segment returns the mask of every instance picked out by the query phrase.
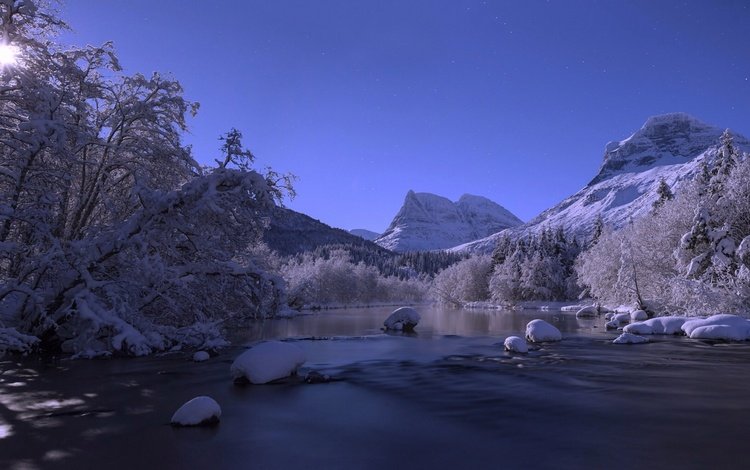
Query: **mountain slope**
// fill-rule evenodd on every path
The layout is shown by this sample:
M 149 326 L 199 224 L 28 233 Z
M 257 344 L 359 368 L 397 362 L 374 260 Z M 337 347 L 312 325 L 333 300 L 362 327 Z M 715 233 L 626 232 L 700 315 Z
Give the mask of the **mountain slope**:
M 381 246 L 397 252 L 412 251 L 421 251 L 443 249 L 483 237 L 509 227 L 520 225 L 522 221 L 506 209 L 490 200 L 480 196 L 464 195 L 455 203 L 446 198 L 429 193 L 416 193 L 410 190 L 405 197 L 404 203 L 386 231 L 375 242 Z
M 269 227 L 264 233 L 264 240 L 270 248 L 282 255 L 290 255 L 313 250 L 320 246 L 335 244 L 347 244 L 365 247 L 376 252 L 382 252 L 383 248 L 370 241 L 365 240 L 344 230 L 331 227 L 304 214 L 282 207 L 274 207 L 269 215 Z
M 381 234 L 365 229 L 353 229 L 348 231 L 351 234 L 357 236 L 369 241 L 373 241 L 378 238 Z
M 603 162 L 598 173 L 587 186 L 550 209 L 546 210 L 525 225 L 503 232 L 511 237 L 537 232 L 546 226 L 553 227 L 562 226 L 569 233 L 585 239 L 589 237 L 597 217 L 601 215 L 603 222 L 616 228 L 622 226 L 631 219 L 648 213 L 657 197 L 657 187 L 663 178 L 675 193 L 683 182 L 691 180 L 701 169 L 703 163 L 711 161 L 716 155 L 723 129 L 708 125 L 684 113 L 672 113 L 649 118 L 642 128 L 626 139 L 606 144 Z M 487 253 L 492 251 L 501 232 L 485 238 L 453 248 L 452 250 Z M 735 146 L 743 150 L 750 150 L 750 141 L 742 136 L 733 133 Z

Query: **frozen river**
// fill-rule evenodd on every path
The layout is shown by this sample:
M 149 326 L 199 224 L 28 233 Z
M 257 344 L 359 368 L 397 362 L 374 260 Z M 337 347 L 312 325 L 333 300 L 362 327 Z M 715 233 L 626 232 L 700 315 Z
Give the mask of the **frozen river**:
M 574 314 L 556 311 L 544 312 L 467 311 L 420 307 L 423 319 L 414 336 L 384 335 L 379 328 L 391 308 L 351 309 L 262 322 L 250 330 L 234 332 L 236 344 L 205 363 L 191 363 L 188 353 L 138 359 L 79 361 L 0 358 L 0 468 L 131 468 L 379 468 L 749 468 L 746 437 L 750 415 L 750 343 L 714 344 L 678 337 L 653 337 L 649 345 L 612 345 L 616 333 L 604 331 L 604 319 L 578 320 Z M 305 384 L 299 377 L 264 386 L 235 386 L 229 376 L 229 366 L 247 342 L 273 338 L 292 338 L 309 356 L 301 375 L 313 369 L 336 378 L 329 384 Z M 209 395 L 220 403 L 223 413 L 219 426 L 199 429 L 171 428 L 168 420 L 180 404 L 197 395 Z M 563 331 L 564 341 L 546 344 L 524 356 L 503 353 L 502 341 L 511 334 L 522 336 L 527 321 L 542 317 Z

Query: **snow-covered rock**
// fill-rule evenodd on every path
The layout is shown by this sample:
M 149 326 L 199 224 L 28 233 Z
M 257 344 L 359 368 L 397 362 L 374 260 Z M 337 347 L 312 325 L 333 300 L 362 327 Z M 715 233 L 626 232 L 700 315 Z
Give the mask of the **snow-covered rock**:
M 528 353 L 528 346 L 525 340 L 517 336 L 510 336 L 505 339 L 504 344 L 504 348 L 506 351 L 520 353 Z
M 562 338 L 561 332 L 556 327 L 545 321 L 540 319 L 536 319 L 529 322 L 526 327 L 526 333 L 525 335 L 528 340 L 532 342 L 539 342 L 560 341 Z
M 174 414 L 171 419 L 171 424 L 179 426 L 190 426 L 209 425 L 218 423 L 221 415 L 221 409 L 218 403 L 213 399 L 207 396 L 198 396 L 183 404 Z
M 670 316 L 666 316 L 662 317 L 657 317 L 641 322 L 632 323 L 624 327 L 623 331 L 630 333 L 642 335 L 647 334 L 668 335 L 681 334 L 683 333 L 681 328 L 686 321 L 686 317 Z
M 306 360 L 306 356 L 303 350 L 295 344 L 277 341 L 270 341 L 257 344 L 237 357 L 231 366 L 230 371 L 234 380 L 245 379 L 253 384 L 263 384 L 293 375 Z
M 654 334 L 654 330 L 652 326 L 643 322 L 635 322 L 637 323 L 632 323 L 623 327 L 623 332 L 636 335 L 649 335 Z
M 582 318 L 595 317 L 599 312 L 598 308 L 597 307 L 592 305 L 592 306 L 583 307 L 577 311 L 576 316 L 578 318 Z
M 610 321 L 605 324 L 606 329 L 614 329 L 621 328 L 629 323 L 630 323 L 631 316 L 630 313 L 616 313 L 612 315 L 612 316 Z
M 629 333 L 626 332 L 617 337 L 613 342 L 615 344 L 637 344 L 646 343 L 649 341 L 648 338 Z
M 419 314 L 412 307 L 401 307 L 392 312 L 384 322 L 384 326 L 387 330 L 410 331 L 418 324 L 421 318 Z
M 644 321 L 648 319 L 648 314 L 643 310 L 638 309 L 630 313 L 630 321 L 636 322 L 640 321 Z
M 193 354 L 192 360 L 196 362 L 201 362 L 206 361 L 210 359 L 210 356 L 208 352 L 204 351 L 198 351 Z
M 597 175 L 581 190 L 545 211 L 524 225 L 452 248 L 451 251 L 491 254 L 501 236 L 518 237 L 540 232 L 544 227 L 563 227 L 567 234 L 588 238 L 599 215 L 606 225 L 616 228 L 623 226 L 633 219 L 650 213 L 654 202 L 658 196 L 657 189 L 662 178 L 676 194 L 684 182 L 690 181 L 700 173 L 703 162 L 710 161 L 716 156 L 719 146 L 719 139 L 724 129 L 706 124 L 684 113 L 672 113 L 649 118 L 640 129 L 624 140 L 608 143 L 605 148 L 604 159 Z M 738 134 L 733 134 L 734 145 L 742 151 L 750 151 L 750 140 Z
M 615 315 L 615 313 L 613 312 L 607 312 L 605 315 L 605 320 L 610 321 L 612 321 Z
M 423 251 L 449 248 L 463 243 L 482 238 L 507 228 L 521 225 L 522 221 L 502 206 L 484 197 L 465 194 L 455 203 L 446 198 L 429 193 L 416 193 L 410 190 L 406 195 L 403 205 L 387 229 L 375 242 L 385 248 L 395 251 Z
M 717 314 L 704 319 L 697 319 L 687 321 L 681 326 L 686 335 L 693 339 L 719 339 L 731 341 L 742 341 L 750 339 L 750 322 L 744 318 L 736 315 L 728 314 Z

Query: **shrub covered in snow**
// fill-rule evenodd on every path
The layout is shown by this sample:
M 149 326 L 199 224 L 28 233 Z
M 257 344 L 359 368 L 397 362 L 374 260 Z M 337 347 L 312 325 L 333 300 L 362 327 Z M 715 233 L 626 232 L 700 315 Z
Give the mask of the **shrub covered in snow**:
M 245 380 L 253 384 L 263 384 L 295 374 L 298 368 L 307 360 L 304 351 L 298 346 L 292 343 L 276 341 L 269 341 L 255 345 L 236 358 L 230 368 L 231 376 L 237 381 Z
M 435 298 L 441 303 L 462 306 L 469 302 L 485 301 L 490 298 L 489 283 L 493 268 L 492 259 L 488 256 L 473 256 L 457 263 L 439 272 L 433 282 L 432 288 Z
M 210 425 L 218 423 L 221 416 L 221 409 L 218 403 L 213 399 L 207 396 L 198 396 L 183 404 L 174 414 L 171 419 L 171 424 L 178 426 L 191 426 Z
M 545 321 L 540 319 L 536 319 L 529 322 L 526 327 L 526 331 L 525 335 L 528 340 L 532 342 L 543 342 L 560 341 L 562 338 L 561 332 L 556 327 Z
M 401 307 L 392 312 L 384 322 L 384 326 L 387 330 L 406 331 L 412 331 L 420 321 L 421 317 L 413 308 L 407 307 Z

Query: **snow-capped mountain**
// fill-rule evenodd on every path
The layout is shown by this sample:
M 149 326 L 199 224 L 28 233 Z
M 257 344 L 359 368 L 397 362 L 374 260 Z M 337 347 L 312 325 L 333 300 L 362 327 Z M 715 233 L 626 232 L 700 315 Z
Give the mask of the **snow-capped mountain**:
M 422 251 L 448 248 L 480 238 L 507 228 L 521 225 L 522 221 L 502 206 L 486 198 L 465 194 L 455 203 L 446 198 L 429 193 L 417 193 L 409 191 L 401 208 L 386 231 L 375 242 L 381 246 L 397 252 L 412 251 Z
M 590 236 L 595 221 L 600 214 L 603 222 L 617 228 L 632 219 L 648 213 L 657 197 L 657 188 L 662 177 L 675 193 L 682 183 L 691 179 L 699 172 L 704 161 L 711 161 L 717 153 L 720 137 L 724 130 L 704 123 L 684 113 L 672 113 L 649 118 L 642 128 L 626 139 L 608 143 L 605 148 L 604 159 L 598 173 L 587 186 L 550 209 L 546 210 L 526 224 L 503 232 L 512 236 L 518 236 L 538 231 L 545 227 L 564 227 L 567 232 L 583 238 Z M 487 253 L 492 251 L 501 233 L 497 233 L 483 239 L 455 247 L 451 250 Z M 733 132 L 735 146 L 745 151 L 750 150 L 750 140 Z
M 358 236 L 364 239 L 369 241 L 373 241 L 378 238 L 381 234 L 365 229 L 353 229 L 348 232 L 353 235 Z

